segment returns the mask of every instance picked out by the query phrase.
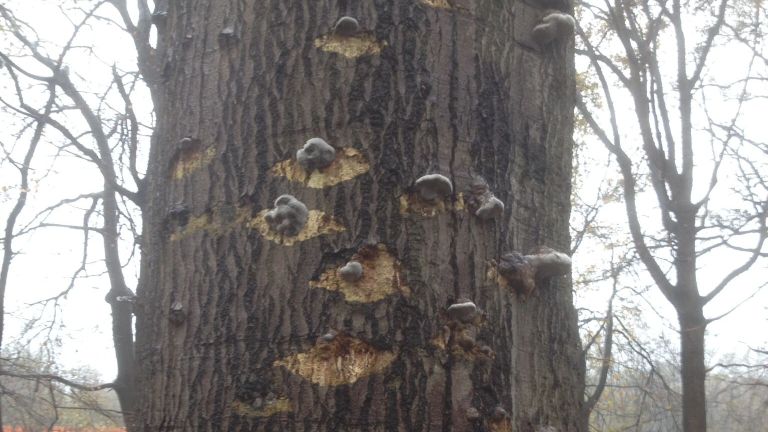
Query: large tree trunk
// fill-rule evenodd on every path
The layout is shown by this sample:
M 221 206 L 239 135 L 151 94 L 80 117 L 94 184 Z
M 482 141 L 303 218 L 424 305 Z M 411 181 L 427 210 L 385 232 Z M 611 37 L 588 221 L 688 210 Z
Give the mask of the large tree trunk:
M 493 263 L 503 251 L 528 251 L 541 244 L 567 251 L 570 183 L 573 81 L 572 43 L 562 41 L 542 50 L 533 49 L 528 34 L 545 10 L 520 2 L 421 2 L 412 0 L 362 2 L 298 1 L 234 2 L 222 1 L 169 2 L 167 17 L 158 14 L 159 50 L 166 81 L 157 108 L 157 127 L 148 176 L 143 265 L 138 304 L 137 340 L 143 398 L 136 430 L 233 431 L 532 431 L 550 426 L 561 432 L 582 430 L 583 367 L 569 283 L 558 280 L 542 281 L 528 298 L 519 296 L 496 276 Z M 277 237 L 266 224 L 263 214 L 280 194 L 293 194 L 312 211 L 306 227 L 295 237 Z M 294 163 L 294 153 L 311 137 L 321 137 L 338 148 L 335 163 L 321 173 L 306 174 Z M 469 211 L 472 176 L 484 178 L 507 207 L 502 217 L 485 222 Z M 422 201 L 411 186 L 426 173 L 439 173 L 453 179 L 454 196 L 433 206 Z M 449 320 L 446 308 L 459 298 L 470 298 L 484 313 L 470 324 Z M 349 38 L 330 34 L 334 23 L 343 14 L 358 18 L 363 31 Z M 353 283 L 341 281 L 335 271 L 353 257 L 364 265 L 363 280 Z

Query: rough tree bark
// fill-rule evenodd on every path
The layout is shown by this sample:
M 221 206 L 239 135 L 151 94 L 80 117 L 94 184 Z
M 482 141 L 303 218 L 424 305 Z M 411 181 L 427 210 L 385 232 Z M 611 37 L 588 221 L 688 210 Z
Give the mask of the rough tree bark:
M 541 244 L 567 251 L 574 83 L 571 37 L 539 50 L 528 36 L 545 13 L 544 6 L 519 2 L 466 1 L 252 2 L 198 1 L 161 3 L 154 14 L 163 82 L 157 86 L 157 125 L 147 178 L 143 267 L 137 302 L 137 352 L 142 398 L 133 430 L 236 431 L 488 431 L 585 430 L 579 415 L 583 396 L 583 366 L 569 284 L 564 280 L 541 281 L 528 298 L 516 295 L 495 273 L 494 260 L 509 250 L 528 252 Z M 309 221 L 297 237 L 279 237 L 270 231 L 263 216 L 280 194 L 292 194 L 310 208 Z M 306 174 L 295 162 L 294 153 L 311 137 L 322 137 L 337 148 L 336 161 L 323 171 Z M 484 222 L 471 212 L 471 186 L 480 176 L 507 206 L 502 217 Z M 453 180 L 454 195 L 432 206 L 414 193 L 413 182 L 426 173 L 439 173 Z M 470 324 L 450 321 L 445 309 L 459 298 L 470 298 L 484 313 Z M 363 280 L 344 283 L 335 271 L 352 258 L 364 264 Z M 333 24 L 343 14 L 359 19 L 361 30 L 349 37 L 332 33 Z

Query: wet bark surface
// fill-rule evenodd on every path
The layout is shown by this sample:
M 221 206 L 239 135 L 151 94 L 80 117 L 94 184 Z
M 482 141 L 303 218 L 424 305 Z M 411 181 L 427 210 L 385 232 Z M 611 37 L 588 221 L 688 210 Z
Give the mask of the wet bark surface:
M 140 369 L 142 431 L 533 431 L 550 425 L 560 431 L 580 430 L 583 366 L 569 284 L 564 278 L 541 282 L 528 298 L 519 297 L 496 279 L 492 263 L 505 251 L 529 252 L 540 244 L 567 251 L 572 132 L 573 68 L 571 39 L 537 50 L 527 36 L 545 10 L 525 3 L 485 1 L 430 4 L 414 1 L 320 2 L 265 2 L 205 1 L 170 2 L 157 42 L 164 78 L 149 171 L 142 277 L 137 303 L 137 358 Z M 265 227 L 264 213 L 281 194 L 292 194 L 311 210 L 308 225 L 295 239 L 275 236 Z M 291 165 L 296 151 L 311 137 L 320 137 L 337 148 L 337 161 L 324 172 L 308 174 Z M 466 206 L 473 178 L 482 177 L 505 206 L 503 217 L 482 221 Z M 453 180 L 453 196 L 434 204 L 421 201 L 412 185 L 426 173 L 439 173 Z M 470 324 L 451 321 L 445 309 L 459 298 L 471 299 L 482 311 Z M 336 20 L 345 14 L 358 18 L 362 32 L 348 38 L 330 34 Z M 362 262 L 364 279 L 353 283 L 337 280 L 335 270 L 354 258 Z

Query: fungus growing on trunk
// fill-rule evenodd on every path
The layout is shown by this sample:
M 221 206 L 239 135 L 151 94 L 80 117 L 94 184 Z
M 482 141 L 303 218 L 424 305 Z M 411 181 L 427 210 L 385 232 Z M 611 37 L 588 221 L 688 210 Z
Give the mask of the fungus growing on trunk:
M 484 179 L 478 176 L 473 176 L 472 182 L 469 188 L 469 192 L 467 202 L 468 207 L 478 217 L 483 220 L 489 220 L 501 216 L 504 211 L 504 203 L 492 193 L 488 184 Z
M 477 308 L 475 304 L 471 301 L 466 299 L 459 299 L 457 302 L 448 307 L 447 312 L 450 318 L 454 320 L 466 323 L 471 322 L 474 318 L 477 312 Z
M 310 138 L 305 144 L 302 149 L 299 149 L 296 154 L 297 162 L 308 172 L 323 169 L 329 166 L 334 162 L 336 155 L 336 150 L 324 140 L 320 138 Z
M 272 230 L 282 235 L 295 236 L 299 233 L 306 223 L 308 219 L 308 209 L 304 204 L 291 195 L 286 194 L 277 198 L 274 203 L 274 208 L 265 215 L 265 219 Z
M 475 211 L 475 215 L 481 219 L 486 220 L 492 219 L 497 217 L 503 214 L 504 210 L 504 203 L 496 197 L 492 195 Z
M 169 320 L 174 324 L 179 325 L 183 323 L 186 317 L 183 307 L 182 303 L 178 301 L 174 301 L 170 307 L 169 316 Z
M 414 186 L 420 197 L 424 200 L 430 202 L 435 202 L 442 200 L 451 196 L 453 192 L 453 186 L 450 180 L 445 176 L 438 174 L 429 174 L 421 177 L 415 182 Z
M 358 20 L 352 17 L 346 16 L 342 16 L 336 23 L 333 30 L 334 34 L 343 37 L 350 37 L 356 35 L 359 31 L 359 25 Z
M 361 279 L 363 275 L 363 267 L 359 262 L 355 261 L 351 261 L 339 269 L 339 274 L 342 279 L 348 282 L 355 282 Z
M 570 36 L 573 32 L 575 25 L 575 21 L 573 17 L 567 14 L 556 11 L 547 15 L 542 18 L 542 23 L 534 27 L 532 31 L 532 37 L 541 48 L 548 45 L 557 39 Z
M 535 289 L 536 279 L 545 279 L 567 274 L 571 267 L 571 258 L 565 254 L 546 247 L 540 247 L 536 253 L 524 256 L 517 252 L 513 252 L 502 255 L 498 267 L 499 274 L 505 278 L 518 293 L 527 296 Z

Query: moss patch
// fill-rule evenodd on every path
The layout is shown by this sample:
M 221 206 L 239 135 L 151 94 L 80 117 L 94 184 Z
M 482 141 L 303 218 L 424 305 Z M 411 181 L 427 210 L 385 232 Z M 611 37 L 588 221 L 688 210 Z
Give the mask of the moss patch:
M 342 148 L 337 153 L 336 158 L 332 164 L 326 168 L 321 170 L 315 170 L 309 173 L 293 159 L 280 162 L 270 169 L 271 175 L 285 177 L 294 182 L 300 182 L 308 187 L 318 189 L 335 185 L 354 178 L 369 171 L 370 166 L 361 153 L 353 148 Z
M 323 272 L 318 281 L 310 281 L 310 287 L 319 288 L 341 292 L 347 302 L 369 303 L 381 300 L 390 295 L 399 294 L 410 296 L 410 291 L 402 278 L 399 261 L 389 253 L 384 245 L 379 244 L 362 248 L 349 260 L 359 261 L 363 268 L 363 274 L 360 280 L 353 282 L 344 281 L 340 276 L 338 268 L 333 268 Z

